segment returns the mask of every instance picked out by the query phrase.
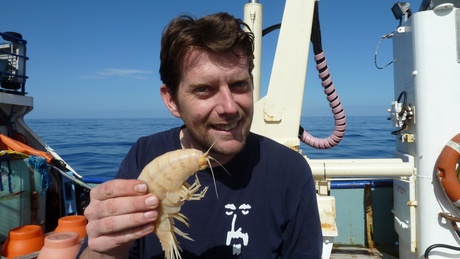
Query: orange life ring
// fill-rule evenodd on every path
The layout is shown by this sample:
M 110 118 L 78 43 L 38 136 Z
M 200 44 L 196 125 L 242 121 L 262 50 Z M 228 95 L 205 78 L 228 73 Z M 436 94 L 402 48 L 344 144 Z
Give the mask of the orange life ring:
M 439 180 L 447 195 L 454 204 L 456 206 L 460 208 L 460 184 L 457 178 L 456 166 L 458 161 L 460 157 L 460 134 L 457 134 L 448 142 L 442 150 L 439 156 L 436 167 L 437 171 L 437 175 Z

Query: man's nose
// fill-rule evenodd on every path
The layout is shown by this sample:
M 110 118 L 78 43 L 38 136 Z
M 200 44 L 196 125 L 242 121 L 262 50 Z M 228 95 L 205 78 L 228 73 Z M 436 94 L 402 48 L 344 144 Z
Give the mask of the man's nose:
M 236 102 L 232 93 L 228 87 L 222 87 L 219 92 L 219 102 L 217 112 L 220 114 L 233 114 L 237 112 L 238 110 L 238 106 Z

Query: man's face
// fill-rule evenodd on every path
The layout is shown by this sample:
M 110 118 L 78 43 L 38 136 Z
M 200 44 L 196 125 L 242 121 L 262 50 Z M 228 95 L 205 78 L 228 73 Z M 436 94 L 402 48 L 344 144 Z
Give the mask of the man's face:
M 162 86 L 162 96 L 167 106 L 174 116 L 182 118 L 186 126 L 181 142 L 186 148 L 196 148 L 204 151 L 214 144 L 211 155 L 222 162 L 226 162 L 243 148 L 251 125 L 253 113 L 253 85 L 248 70 L 246 58 L 242 58 L 232 53 L 218 54 L 196 49 L 184 58 L 182 79 L 179 85 L 176 102 L 168 94 L 167 88 Z

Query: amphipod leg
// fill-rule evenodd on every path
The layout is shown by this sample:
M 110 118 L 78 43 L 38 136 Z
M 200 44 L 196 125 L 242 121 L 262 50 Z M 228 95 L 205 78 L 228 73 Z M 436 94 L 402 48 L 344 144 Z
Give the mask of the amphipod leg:
M 185 183 L 181 186 L 182 195 L 181 195 L 183 200 L 189 200 L 187 201 L 194 200 L 199 200 L 204 197 L 208 189 L 208 187 L 203 188 L 202 192 L 196 193 L 198 192 L 201 185 L 197 174 L 195 174 L 196 179 L 192 185 Z

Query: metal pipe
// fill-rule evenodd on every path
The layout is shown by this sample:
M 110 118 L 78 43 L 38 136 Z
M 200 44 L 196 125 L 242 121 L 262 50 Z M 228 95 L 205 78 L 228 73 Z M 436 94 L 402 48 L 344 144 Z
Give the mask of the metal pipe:
M 253 83 L 254 89 L 253 93 L 254 99 L 254 103 L 260 99 L 260 83 L 261 79 L 262 51 L 262 34 L 263 6 L 256 1 L 250 1 L 250 3 L 245 4 L 244 9 L 244 21 L 250 28 L 250 29 L 254 35 L 254 68 L 252 72 L 253 78 Z
M 67 174 L 67 173 L 55 166 L 53 166 L 53 169 L 57 170 L 61 175 L 67 178 L 73 182 L 89 190 L 93 189 L 92 188 L 91 186 L 81 180 L 71 176 Z
M 83 181 L 89 184 L 100 184 L 108 181 L 113 179 L 114 178 L 104 177 L 83 177 L 82 180 Z
M 331 189 L 358 189 L 365 188 L 366 185 L 368 185 L 372 188 L 379 188 L 392 187 L 393 185 L 393 180 L 389 179 L 384 179 L 386 180 L 355 180 L 331 181 L 330 186 Z
M 394 178 L 408 176 L 412 176 L 415 171 L 413 163 L 409 162 L 404 162 L 398 158 L 394 158 L 390 159 L 338 159 L 336 160 L 332 159 L 322 160 L 308 159 L 309 164 L 316 180 L 332 180 L 336 177 L 355 177 L 378 178 Z

